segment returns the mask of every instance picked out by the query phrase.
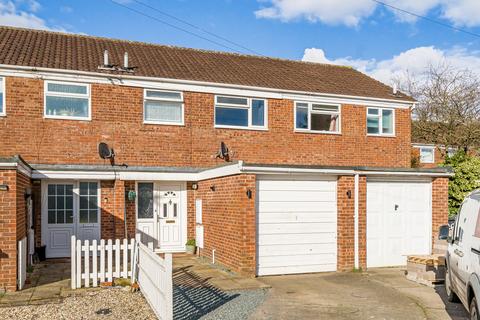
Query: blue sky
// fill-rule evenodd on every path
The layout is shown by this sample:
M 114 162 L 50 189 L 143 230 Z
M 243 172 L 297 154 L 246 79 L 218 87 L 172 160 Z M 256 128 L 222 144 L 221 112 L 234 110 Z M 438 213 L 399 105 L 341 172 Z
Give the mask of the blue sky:
M 264 55 L 284 58 L 350 65 L 387 83 L 402 72 L 420 72 L 430 61 L 446 61 L 458 67 L 467 67 L 480 72 L 480 37 L 469 35 L 409 16 L 379 4 L 372 0 L 231 0 L 137 0 L 238 43 Z M 49 0 L 0 0 L 0 24 L 57 30 L 101 36 L 197 48 L 232 51 L 226 48 L 201 39 L 133 12 L 108 0 L 57 1 Z M 396 6 L 469 31 L 480 34 L 480 0 L 385 0 Z M 134 0 L 114 0 L 124 5 L 216 41 L 243 52 L 247 51 L 201 32 L 141 5 Z

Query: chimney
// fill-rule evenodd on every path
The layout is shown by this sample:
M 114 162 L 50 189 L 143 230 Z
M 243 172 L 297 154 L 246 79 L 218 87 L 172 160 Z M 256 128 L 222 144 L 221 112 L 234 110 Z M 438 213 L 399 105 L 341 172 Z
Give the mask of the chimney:
M 393 95 L 397 95 L 398 90 L 397 89 L 397 85 L 395 82 L 393 85 Z
M 124 69 L 128 69 L 129 68 L 128 57 L 128 52 L 125 52 L 124 55 Z

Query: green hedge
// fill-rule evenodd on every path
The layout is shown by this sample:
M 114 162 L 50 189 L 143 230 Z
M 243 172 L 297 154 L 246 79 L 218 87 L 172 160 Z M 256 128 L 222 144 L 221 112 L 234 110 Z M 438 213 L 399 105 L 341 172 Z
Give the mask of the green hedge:
M 464 199 L 469 193 L 475 189 L 480 188 L 480 158 L 478 157 L 467 155 L 462 151 L 458 151 L 453 157 L 447 157 L 443 165 L 444 166 L 452 167 L 454 171 L 454 176 L 449 179 L 449 216 L 453 216 L 457 214 L 460 207 Z

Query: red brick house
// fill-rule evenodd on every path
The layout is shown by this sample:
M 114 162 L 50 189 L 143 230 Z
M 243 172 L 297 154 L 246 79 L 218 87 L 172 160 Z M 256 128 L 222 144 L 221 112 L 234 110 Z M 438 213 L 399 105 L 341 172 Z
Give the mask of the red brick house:
M 153 241 L 158 251 L 184 252 L 187 239 L 197 237 L 200 253 L 233 270 L 254 276 L 260 275 L 345 270 L 405 264 L 405 254 L 429 254 L 437 227 L 447 221 L 447 185 L 449 172 L 442 168 L 417 169 L 410 167 L 411 154 L 410 111 L 412 99 L 351 68 L 218 52 L 189 49 L 60 33 L 0 27 L 0 287 L 14 291 L 16 287 L 17 241 L 27 235 L 29 229 L 27 200 L 32 199 L 34 243 L 36 247 L 45 246 L 47 258 L 70 256 L 70 235 L 85 239 L 133 237 L 138 231 L 145 241 Z M 103 142 L 115 151 L 114 164 L 99 157 L 98 146 Z M 228 155 L 218 156 L 222 141 L 228 149 Z

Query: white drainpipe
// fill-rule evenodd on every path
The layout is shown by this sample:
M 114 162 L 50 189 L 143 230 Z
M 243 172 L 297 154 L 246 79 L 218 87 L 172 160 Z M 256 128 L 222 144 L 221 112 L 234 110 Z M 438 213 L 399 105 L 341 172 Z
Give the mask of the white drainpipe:
M 354 177 L 354 266 L 357 271 L 359 268 L 359 175 L 357 172 Z

